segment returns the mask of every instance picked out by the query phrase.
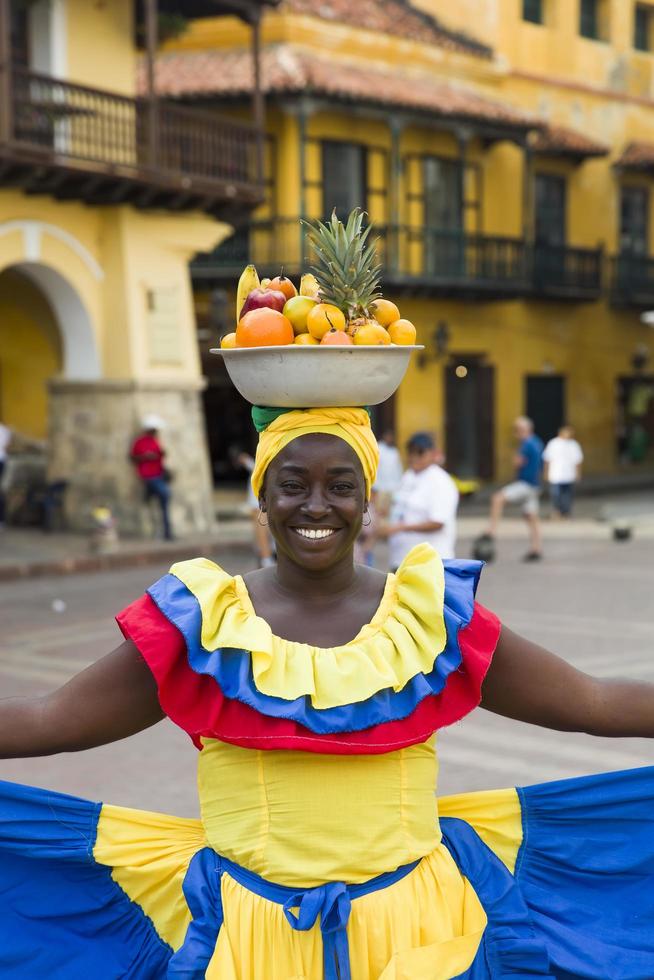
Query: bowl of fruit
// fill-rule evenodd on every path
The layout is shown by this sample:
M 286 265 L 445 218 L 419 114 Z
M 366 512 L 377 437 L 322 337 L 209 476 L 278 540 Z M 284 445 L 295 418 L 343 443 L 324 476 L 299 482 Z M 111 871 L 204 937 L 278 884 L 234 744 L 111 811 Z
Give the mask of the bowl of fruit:
M 220 348 L 211 351 L 222 356 L 229 376 L 240 393 L 251 403 L 279 407 L 326 407 L 374 405 L 385 401 L 398 387 L 406 371 L 412 351 L 417 350 L 415 325 L 401 317 L 398 307 L 380 295 L 380 272 L 374 243 L 368 242 L 370 226 L 363 226 L 364 213 L 355 208 L 344 225 L 334 214 L 328 223 L 307 224 L 307 237 L 315 256 L 313 271 L 302 276 L 299 288 L 285 275 L 260 281 L 254 264 L 246 266 L 239 280 L 236 303 L 237 329 L 222 338 Z

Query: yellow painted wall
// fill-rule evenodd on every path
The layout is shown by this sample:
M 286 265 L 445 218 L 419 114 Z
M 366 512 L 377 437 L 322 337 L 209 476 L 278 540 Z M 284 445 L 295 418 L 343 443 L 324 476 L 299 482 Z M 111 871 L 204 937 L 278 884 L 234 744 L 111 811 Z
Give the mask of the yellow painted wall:
M 418 327 L 418 342 L 429 342 L 429 334 L 438 321 L 444 320 L 450 329 L 449 354 L 487 354 L 487 362 L 495 367 L 495 438 L 497 479 L 508 479 L 512 473 L 512 420 L 525 411 L 525 379 L 527 375 L 562 374 L 566 379 L 568 415 L 586 452 L 585 470 L 589 473 L 606 473 L 616 468 L 615 441 L 617 427 L 616 378 L 634 373 L 629 362 L 637 347 L 646 346 L 654 363 L 654 331 L 640 323 L 638 313 L 610 311 L 603 303 L 575 304 L 518 301 L 495 303 L 467 303 L 451 300 L 415 299 L 387 294 L 399 304 L 402 314 L 410 318 Z M 445 435 L 443 422 L 445 358 L 420 369 L 414 360 L 397 395 L 398 438 L 402 444 L 414 430 L 434 429 L 443 445 Z
M 66 8 L 67 62 L 67 80 L 132 96 L 136 88 L 137 52 L 134 43 L 133 16 L 134 5 L 132 0 L 115 0 L 100 3 L 87 0 L 67 0 Z
M 47 380 L 61 370 L 62 362 L 60 336 L 52 311 L 37 288 L 23 275 L 13 270 L 7 270 L 0 274 L 0 419 L 11 428 L 28 437 L 45 440 L 47 433 Z

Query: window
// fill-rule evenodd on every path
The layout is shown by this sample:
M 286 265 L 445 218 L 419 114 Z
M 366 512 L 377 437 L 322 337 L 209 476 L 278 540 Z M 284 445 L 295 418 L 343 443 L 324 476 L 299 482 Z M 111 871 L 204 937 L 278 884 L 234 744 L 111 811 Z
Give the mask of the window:
M 582 36 L 591 39 L 600 39 L 600 33 L 599 0 L 580 0 L 580 16 L 579 31 Z
M 357 144 L 334 141 L 322 141 L 323 217 L 328 218 L 335 208 L 338 217 L 344 220 L 353 208 L 358 207 L 367 210 L 367 154 L 366 147 Z
M 643 256 L 648 254 L 648 226 L 649 192 L 646 187 L 633 187 L 621 188 L 620 209 L 620 252 Z
M 543 24 L 544 22 L 543 0 L 523 0 L 522 5 L 522 20 L 537 24 Z
M 633 45 L 636 50 L 645 51 L 652 51 L 652 46 L 651 40 L 652 36 L 652 17 L 654 12 L 652 7 L 636 4 L 634 11 L 634 32 Z
M 556 175 L 544 174 L 537 174 L 535 178 L 535 238 L 537 243 L 553 246 L 564 246 L 566 239 L 566 185 L 565 178 Z
M 438 272 L 443 275 L 456 276 L 462 275 L 465 257 L 463 235 L 463 170 L 460 160 L 426 156 L 423 161 L 425 248 L 425 271 Z

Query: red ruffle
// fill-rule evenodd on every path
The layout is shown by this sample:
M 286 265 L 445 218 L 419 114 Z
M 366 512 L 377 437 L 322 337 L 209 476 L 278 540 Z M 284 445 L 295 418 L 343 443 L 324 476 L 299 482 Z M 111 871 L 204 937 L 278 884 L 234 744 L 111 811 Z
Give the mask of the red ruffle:
M 201 737 L 213 738 L 244 747 L 259 749 L 288 749 L 330 754 L 380 754 L 423 742 L 439 729 L 460 720 L 480 703 L 482 684 L 498 642 L 501 624 L 495 615 L 476 602 L 471 623 L 458 634 L 463 659 L 461 667 L 450 675 L 442 694 L 426 697 L 406 719 L 387 722 L 355 733 L 316 734 L 294 721 L 267 717 L 246 704 L 225 697 L 215 679 L 207 675 L 197 674 L 189 667 L 183 635 L 164 616 L 147 593 L 122 611 L 116 619 L 125 637 L 134 643 L 150 668 L 158 685 L 160 704 L 170 719 L 190 735 L 197 747 L 201 748 Z

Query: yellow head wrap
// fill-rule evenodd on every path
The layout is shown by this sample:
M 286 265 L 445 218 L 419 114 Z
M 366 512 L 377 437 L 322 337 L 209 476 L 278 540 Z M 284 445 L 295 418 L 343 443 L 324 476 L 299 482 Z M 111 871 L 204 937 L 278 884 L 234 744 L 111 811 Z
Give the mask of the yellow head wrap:
M 254 408 L 253 417 L 260 434 L 251 481 L 254 494 L 259 497 L 265 473 L 272 460 L 293 440 L 308 433 L 324 433 L 334 435 L 344 440 L 354 451 L 361 462 L 366 484 L 366 494 L 368 499 L 376 476 L 379 457 L 377 442 L 371 428 L 369 413 L 363 408 L 321 408 L 290 410 L 278 415 L 264 427 L 257 420 L 257 412 L 261 417 L 266 410 Z

